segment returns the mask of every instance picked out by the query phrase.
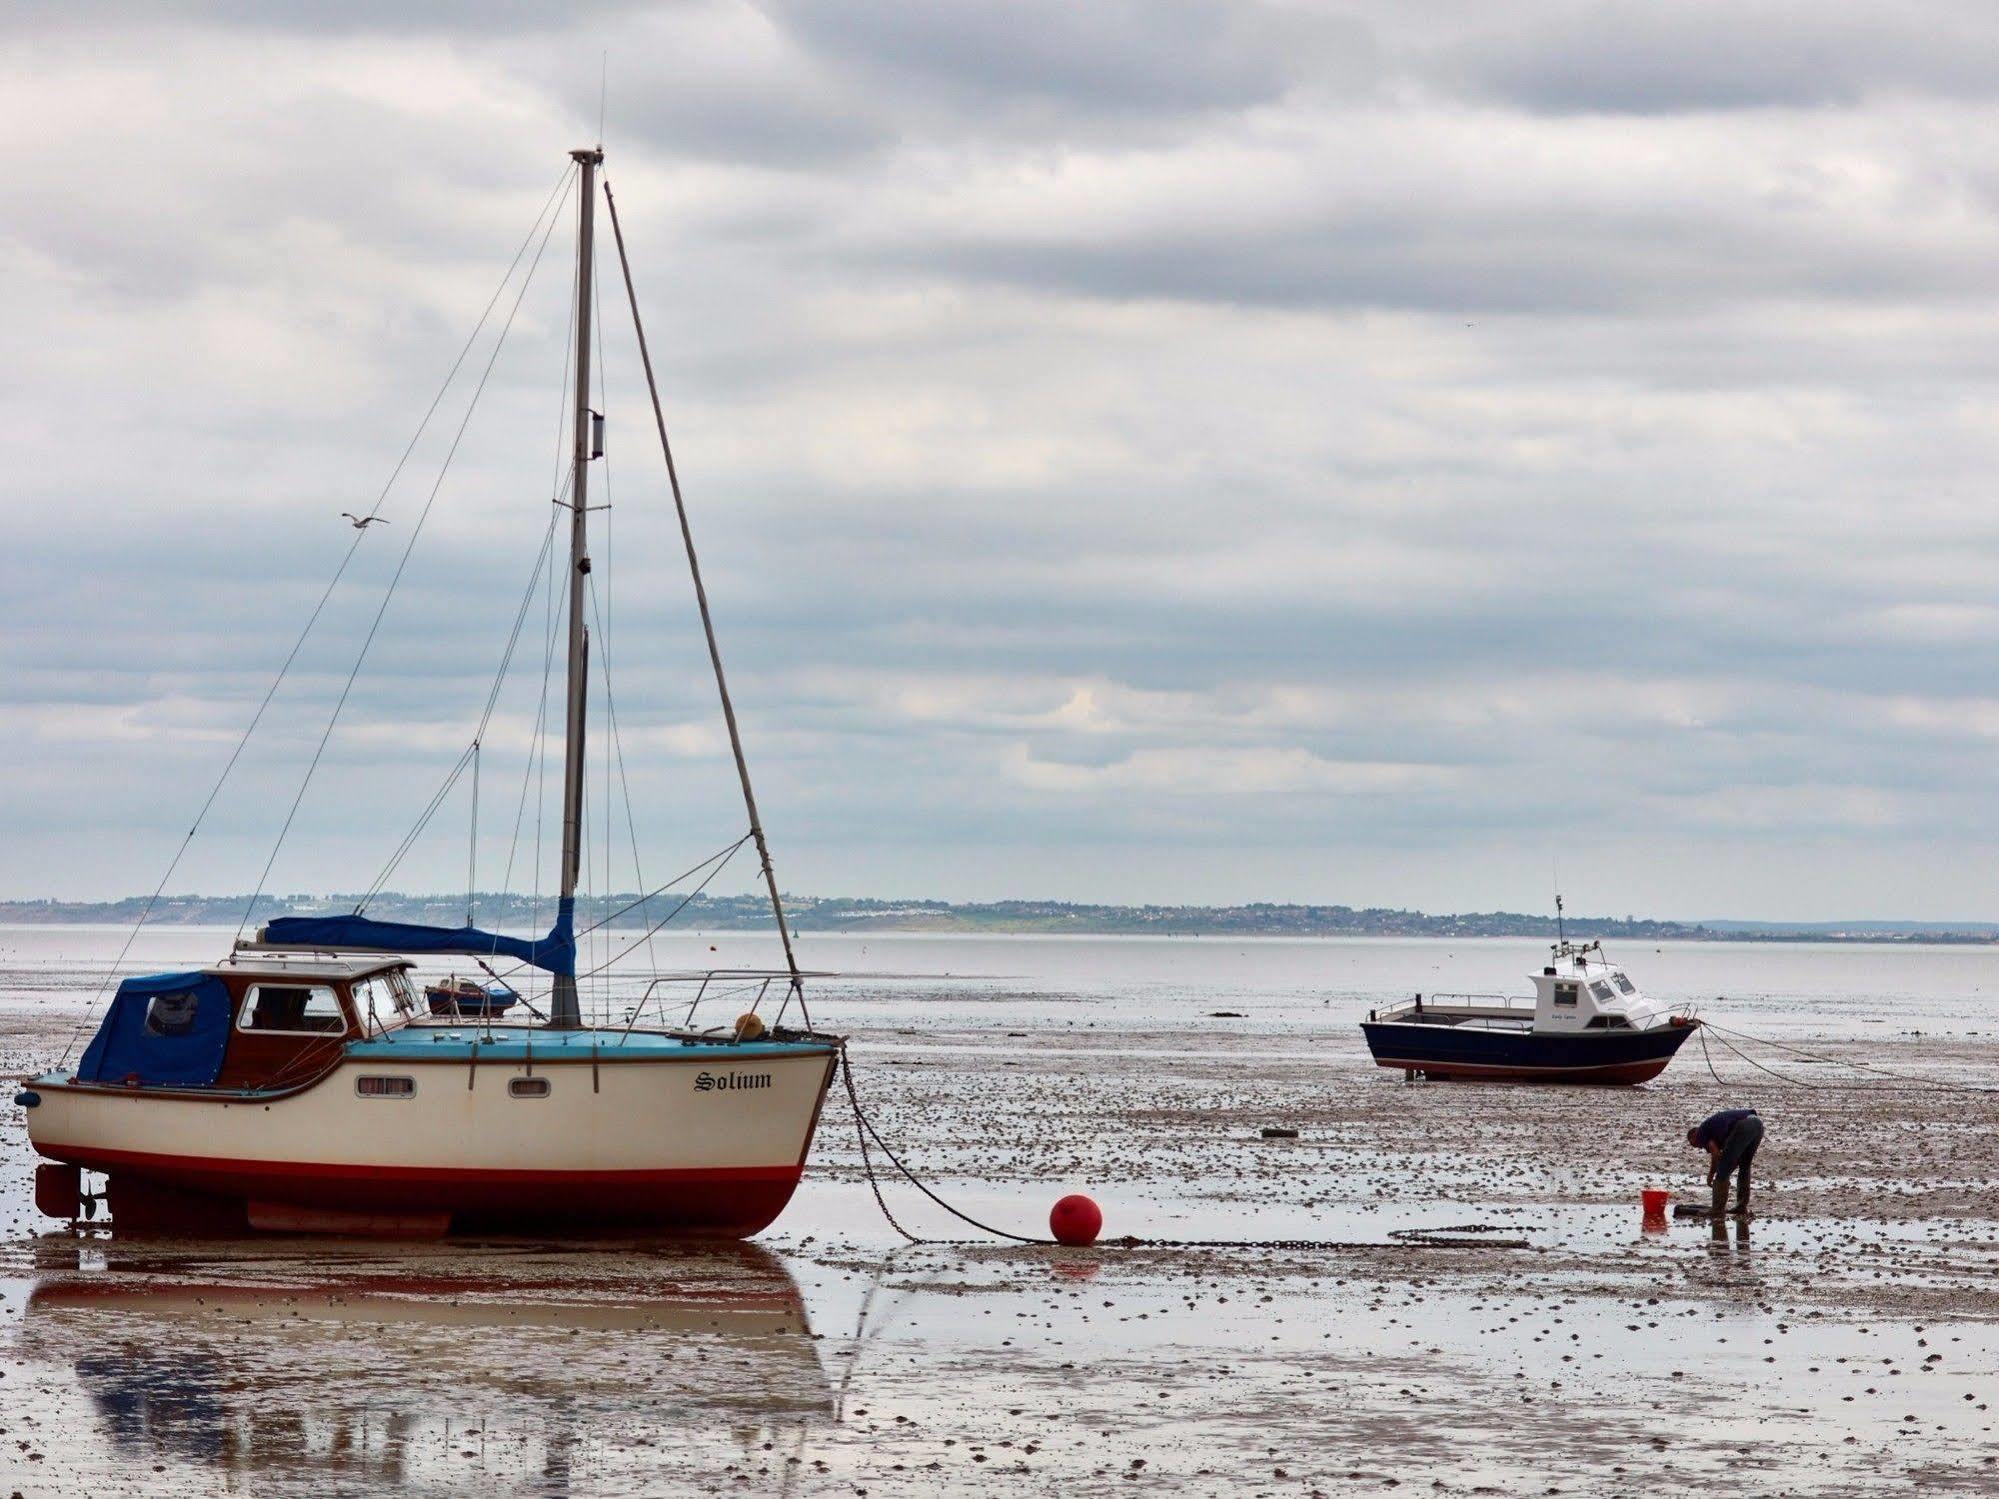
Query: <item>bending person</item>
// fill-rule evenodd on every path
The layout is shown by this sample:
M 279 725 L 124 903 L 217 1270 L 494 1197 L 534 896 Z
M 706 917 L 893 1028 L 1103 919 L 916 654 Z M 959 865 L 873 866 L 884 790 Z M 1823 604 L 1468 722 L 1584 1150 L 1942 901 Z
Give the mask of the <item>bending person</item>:
M 1764 1126 L 1755 1109 L 1735 1109 L 1716 1112 L 1688 1131 L 1687 1143 L 1692 1147 L 1705 1149 L 1710 1159 L 1708 1179 L 1712 1190 L 1711 1215 L 1720 1217 L 1726 1209 L 1729 1175 L 1737 1175 L 1736 1215 L 1747 1215 L 1750 1196 L 1750 1167 L 1764 1134 Z

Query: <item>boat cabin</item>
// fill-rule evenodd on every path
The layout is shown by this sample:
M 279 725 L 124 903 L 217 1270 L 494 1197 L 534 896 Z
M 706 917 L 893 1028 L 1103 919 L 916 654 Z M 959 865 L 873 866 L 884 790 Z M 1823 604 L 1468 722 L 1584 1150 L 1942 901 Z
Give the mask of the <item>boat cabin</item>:
M 1580 945 L 1564 942 L 1554 948 L 1549 962 L 1535 978 L 1534 1029 L 1538 1032 L 1558 1032 L 1644 1029 L 1670 1013 L 1670 1007 L 1646 996 L 1620 966 L 1609 961 L 1598 942 Z
M 1447 1026 L 1467 1025 L 1548 1034 L 1646 1031 L 1675 1019 L 1674 1006 L 1647 996 L 1620 966 L 1608 960 L 1598 942 L 1579 944 L 1562 941 L 1553 946 L 1549 962 L 1533 977 L 1533 997 L 1492 994 L 1422 994 L 1370 1013 L 1369 1022 Z
M 385 956 L 339 957 L 256 954 L 202 970 L 131 978 L 122 982 L 99 1029 L 78 1063 L 76 1081 L 134 1087 L 257 1089 L 280 1088 L 309 1081 L 339 1058 L 346 1043 L 398 1028 L 416 1017 L 418 1003 L 406 959 Z

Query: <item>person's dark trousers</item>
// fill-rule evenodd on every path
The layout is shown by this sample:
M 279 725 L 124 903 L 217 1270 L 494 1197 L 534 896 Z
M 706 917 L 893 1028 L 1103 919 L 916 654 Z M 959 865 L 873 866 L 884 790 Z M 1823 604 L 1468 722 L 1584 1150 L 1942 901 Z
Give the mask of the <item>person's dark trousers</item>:
M 1750 1196 L 1750 1167 L 1764 1134 L 1764 1127 L 1760 1118 L 1752 1115 L 1737 1122 L 1724 1140 L 1721 1153 L 1714 1164 L 1712 1175 L 1712 1212 L 1717 1215 L 1723 1213 L 1727 1205 L 1728 1179 L 1731 1173 L 1737 1174 L 1736 1211 L 1747 1213 Z

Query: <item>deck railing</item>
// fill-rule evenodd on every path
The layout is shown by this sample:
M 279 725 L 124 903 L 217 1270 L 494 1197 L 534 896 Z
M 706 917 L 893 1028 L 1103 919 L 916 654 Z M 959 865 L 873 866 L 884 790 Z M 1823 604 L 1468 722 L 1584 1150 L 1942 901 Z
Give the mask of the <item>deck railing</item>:
M 1532 1011 L 1537 1003 L 1535 996 L 1519 996 L 1491 993 L 1438 992 L 1427 996 L 1419 996 L 1419 1004 L 1476 1004 L 1512 1010 L 1522 1009 Z
M 798 991 L 797 979 L 821 979 L 835 976 L 827 972 L 802 972 L 794 976 L 789 970 L 747 969 L 719 969 L 661 974 L 650 980 L 640 997 L 626 1012 L 626 1033 L 635 1028 L 649 1005 L 656 1005 L 661 1028 L 694 1031 L 696 1014 L 704 1003 L 733 999 L 740 1008 L 737 1013 L 757 1014 L 772 994 L 773 985 L 782 997 L 776 1016 L 767 1023 L 775 1028 Z M 671 1013 L 679 1009 L 677 995 L 684 995 L 691 986 L 693 991 L 676 1026 Z M 732 1030 L 735 1016 L 728 1023 L 706 1027 L 704 1034 Z

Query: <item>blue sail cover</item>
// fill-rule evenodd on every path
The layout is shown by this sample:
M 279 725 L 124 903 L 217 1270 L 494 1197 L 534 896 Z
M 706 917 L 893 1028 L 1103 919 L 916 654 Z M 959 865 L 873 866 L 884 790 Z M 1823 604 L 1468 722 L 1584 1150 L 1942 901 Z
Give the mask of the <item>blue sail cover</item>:
M 78 1082 L 134 1083 L 141 1086 L 210 1086 L 220 1071 L 230 1026 L 230 1003 L 227 988 L 219 978 L 198 971 L 129 978 L 122 982 L 96 1035 L 84 1051 L 76 1073 Z
M 512 937 L 471 927 L 447 928 L 378 920 L 359 915 L 277 918 L 266 924 L 261 935 L 264 942 L 282 946 L 405 953 L 443 953 L 512 958 L 555 975 L 573 976 L 575 969 L 575 944 L 573 934 L 574 899 L 561 899 L 555 923 L 547 935 L 536 940 Z

